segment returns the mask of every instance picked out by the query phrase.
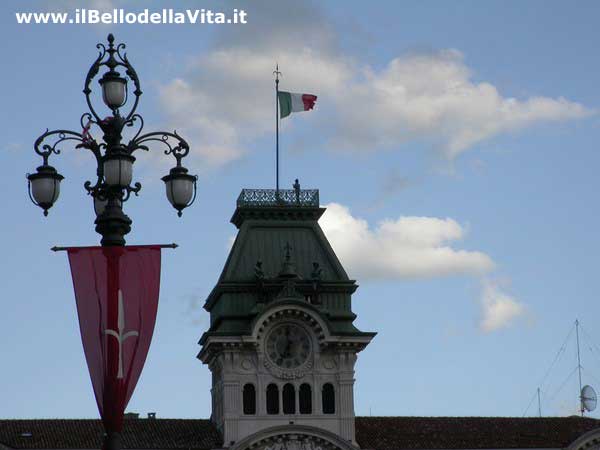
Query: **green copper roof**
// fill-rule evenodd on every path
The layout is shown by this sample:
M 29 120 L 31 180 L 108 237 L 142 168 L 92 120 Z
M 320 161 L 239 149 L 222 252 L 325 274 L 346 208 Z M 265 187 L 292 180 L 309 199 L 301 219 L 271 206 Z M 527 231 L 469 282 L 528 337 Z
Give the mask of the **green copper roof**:
M 205 303 L 205 307 L 211 314 L 211 325 L 201 342 L 209 335 L 242 335 L 250 333 L 253 320 L 270 302 L 289 298 L 306 303 L 309 297 L 333 334 L 348 335 L 362 335 L 352 324 L 355 317 L 351 309 L 351 295 L 357 288 L 355 281 L 349 279 L 318 223 L 319 218 L 325 210 L 318 205 L 318 190 L 290 190 L 284 191 L 244 189 L 238 198 L 236 210 L 231 220 L 239 230 L 218 282 Z
M 287 245 L 291 247 L 291 253 L 298 275 L 303 279 L 309 279 L 313 270 L 313 263 L 317 262 L 322 269 L 322 280 L 348 281 L 348 277 L 333 251 L 316 221 L 298 221 L 261 219 L 255 220 L 242 227 L 231 251 L 231 257 L 225 267 L 221 281 L 246 280 L 253 280 L 255 275 L 255 268 L 257 261 L 261 261 L 265 276 L 275 276 L 280 272 Z

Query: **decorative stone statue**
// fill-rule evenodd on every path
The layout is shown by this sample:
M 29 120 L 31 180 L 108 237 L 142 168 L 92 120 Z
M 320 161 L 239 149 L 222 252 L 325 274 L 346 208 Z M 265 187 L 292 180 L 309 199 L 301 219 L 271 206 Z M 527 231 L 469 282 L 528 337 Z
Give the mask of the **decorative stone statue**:
M 313 444 L 309 438 L 304 438 L 302 445 L 302 450 L 314 450 L 314 448 Z
M 298 179 L 295 179 L 295 184 L 294 182 L 293 188 L 295 193 L 295 197 L 296 203 L 300 203 L 300 193 L 301 189 L 300 188 L 300 184 Z
M 320 281 L 322 277 L 323 271 L 323 269 L 321 268 L 319 263 L 315 261 L 314 263 L 313 261 L 313 269 L 311 275 L 312 280 Z
M 264 278 L 264 272 L 262 267 L 262 263 L 263 264 L 261 260 L 258 260 L 256 263 L 254 270 L 255 274 L 255 277 L 259 280 L 265 279 Z

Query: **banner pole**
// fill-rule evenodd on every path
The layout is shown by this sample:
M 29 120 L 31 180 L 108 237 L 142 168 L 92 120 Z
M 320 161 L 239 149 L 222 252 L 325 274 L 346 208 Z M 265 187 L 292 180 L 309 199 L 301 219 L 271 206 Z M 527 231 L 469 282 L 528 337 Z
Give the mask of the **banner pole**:
M 107 384 L 104 392 L 103 405 L 103 413 L 105 417 L 105 429 L 106 435 L 104 441 L 104 450 L 121 450 L 119 431 L 115 429 L 119 420 L 115 414 L 118 414 L 119 406 L 117 403 L 119 397 L 120 382 L 116 379 L 118 378 L 117 371 L 118 361 L 120 357 L 120 343 L 115 350 L 115 343 L 111 340 L 106 340 L 106 366 L 104 367 L 106 379 L 113 380 Z M 121 249 L 114 251 L 114 253 L 111 248 L 106 254 L 107 272 L 107 301 L 106 322 L 107 330 L 119 330 L 119 308 L 118 301 L 120 285 L 120 259 Z M 108 332 L 104 329 L 104 333 Z
M 165 248 L 169 248 L 174 249 L 179 247 L 179 245 L 175 243 L 174 243 L 169 244 L 146 245 L 139 245 L 133 247 L 142 247 L 140 248 L 148 247 Z M 67 251 L 70 249 L 78 249 L 93 248 L 91 247 L 84 247 L 86 246 L 78 247 L 54 246 L 50 248 L 50 250 L 55 252 L 62 251 Z M 124 246 L 127 247 L 129 246 Z

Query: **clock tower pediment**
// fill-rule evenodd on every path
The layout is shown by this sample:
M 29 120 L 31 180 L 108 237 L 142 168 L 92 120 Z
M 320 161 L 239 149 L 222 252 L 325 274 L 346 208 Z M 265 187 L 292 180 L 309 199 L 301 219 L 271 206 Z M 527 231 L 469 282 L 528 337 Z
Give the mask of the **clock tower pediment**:
M 300 301 L 292 298 L 287 298 L 273 303 L 258 316 L 254 322 L 252 328 L 252 335 L 258 342 L 264 335 L 265 331 L 275 323 L 285 320 L 294 320 L 299 321 L 312 330 L 317 338 L 320 346 L 327 338 L 332 336 L 326 321 L 319 312 L 318 309 L 304 301 Z

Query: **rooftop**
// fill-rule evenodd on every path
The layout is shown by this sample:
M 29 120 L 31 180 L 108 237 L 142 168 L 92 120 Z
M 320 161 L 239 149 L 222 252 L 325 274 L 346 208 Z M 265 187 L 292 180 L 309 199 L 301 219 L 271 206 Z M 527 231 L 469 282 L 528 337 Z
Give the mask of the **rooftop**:
M 600 420 L 576 417 L 515 418 L 506 417 L 356 417 L 356 438 L 361 448 L 376 450 L 475 449 L 556 449 L 565 448 L 583 434 L 600 427 Z M 17 449 L 90 449 L 98 447 L 103 432 L 100 419 L 32 419 L 28 420 L 0 420 L 0 446 Z M 206 450 L 218 448 L 222 445 L 220 436 L 213 424 L 208 420 L 200 419 L 126 419 L 122 442 L 125 449 Z

